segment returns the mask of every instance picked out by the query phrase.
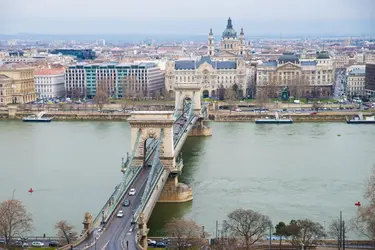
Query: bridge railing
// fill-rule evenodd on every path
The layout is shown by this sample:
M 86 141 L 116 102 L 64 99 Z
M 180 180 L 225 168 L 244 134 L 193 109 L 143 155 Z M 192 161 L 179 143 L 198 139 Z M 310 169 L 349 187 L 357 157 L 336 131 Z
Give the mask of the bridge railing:
M 147 204 L 156 185 L 159 180 L 165 169 L 161 162 L 159 160 L 158 164 L 154 167 L 157 168 L 153 179 L 152 177 L 151 185 L 149 190 L 144 198 L 141 203 L 136 210 L 134 214 L 134 220 L 137 220 Z
M 132 155 L 127 159 L 126 166 L 127 166 L 123 176 L 123 180 L 120 184 L 116 186 L 114 191 L 103 207 L 95 218 L 93 222 L 93 228 L 97 227 L 103 219 L 105 223 L 107 219 L 108 219 L 116 208 L 119 203 L 129 187 L 138 176 L 141 170 L 141 166 L 135 167 L 131 167 L 131 163 L 132 163 L 135 152 L 139 143 L 140 133 L 142 131 L 138 131 L 137 138 L 133 150 Z M 147 160 L 155 150 L 158 145 L 158 141 L 152 143 L 147 147 L 146 160 Z
M 175 116 L 175 121 L 177 121 L 181 118 L 189 111 L 190 107 L 191 104 L 187 104 L 186 106 L 185 104 L 185 107 L 182 113 L 182 114 Z M 177 108 L 176 111 L 174 112 L 177 112 Z

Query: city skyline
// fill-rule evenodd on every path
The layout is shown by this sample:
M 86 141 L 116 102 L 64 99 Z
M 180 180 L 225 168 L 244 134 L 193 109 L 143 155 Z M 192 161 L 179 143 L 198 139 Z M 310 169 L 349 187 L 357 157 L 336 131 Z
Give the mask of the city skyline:
M 206 35 L 212 27 L 215 36 L 220 36 L 225 27 L 228 17 L 232 18 L 235 30 L 239 32 L 243 27 L 246 36 L 260 36 L 264 35 L 289 36 L 356 35 L 354 36 L 374 35 L 375 16 L 374 12 L 375 3 L 370 0 L 351 1 L 345 0 L 316 0 L 314 5 L 307 5 L 306 2 L 294 0 L 286 0 L 282 2 L 267 0 L 262 1 L 236 0 L 221 5 L 211 0 L 204 1 L 192 0 L 186 5 L 170 0 L 134 2 L 122 2 L 115 0 L 106 1 L 106 5 L 102 5 L 96 0 L 90 1 L 89 7 L 85 1 L 48 1 L 38 0 L 32 1 L 18 0 L 16 5 L 14 1 L 5 0 L 3 6 L 8 10 L 1 15 L 0 20 L 4 25 L 0 26 L 0 34 L 30 33 L 45 34 L 73 34 L 145 34 L 149 35 L 160 34 L 171 34 L 180 35 L 184 34 L 199 35 Z

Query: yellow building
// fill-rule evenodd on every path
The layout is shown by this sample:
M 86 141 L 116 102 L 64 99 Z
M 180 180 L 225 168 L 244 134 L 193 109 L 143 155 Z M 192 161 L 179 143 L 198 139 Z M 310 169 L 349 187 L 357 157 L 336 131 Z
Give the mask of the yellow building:
M 34 68 L 19 64 L 6 64 L 0 68 L 0 83 L 3 87 L 0 87 L 0 95 L 0 104 L 7 104 L 11 103 L 16 104 L 21 104 L 33 102 L 36 100 L 35 84 L 34 79 Z M 1 98 L 3 98 L 3 102 L 1 102 Z

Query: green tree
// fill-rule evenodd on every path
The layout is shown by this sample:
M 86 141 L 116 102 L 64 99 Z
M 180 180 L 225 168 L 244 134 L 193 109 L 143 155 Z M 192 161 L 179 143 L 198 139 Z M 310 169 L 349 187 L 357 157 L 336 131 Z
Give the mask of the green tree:
M 281 221 L 275 227 L 276 230 L 275 235 L 279 237 L 280 238 L 279 245 L 280 250 L 281 250 L 282 240 L 287 237 L 290 236 L 289 227 L 285 223 Z

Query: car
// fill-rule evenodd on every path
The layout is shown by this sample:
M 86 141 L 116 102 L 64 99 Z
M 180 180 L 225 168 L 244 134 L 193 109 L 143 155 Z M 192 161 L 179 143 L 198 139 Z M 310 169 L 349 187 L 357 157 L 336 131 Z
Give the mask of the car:
M 5 244 L 5 240 L 0 239 L 0 244 Z
M 49 243 L 49 247 L 59 247 L 60 246 L 58 242 L 56 241 L 52 241 Z
M 126 199 L 123 204 L 123 206 L 128 207 L 130 204 L 130 200 Z
M 117 214 L 117 217 L 122 218 L 123 216 L 123 211 L 121 210 L 119 210 Z
M 147 239 L 148 245 L 149 246 L 156 246 L 156 241 L 149 239 Z
M 44 245 L 45 244 L 39 241 L 34 241 L 33 243 L 32 241 L 32 246 L 35 247 L 43 247 Z
M 162 248 L 166 248 L 167 246 L 168 245 L 164 242 L 156 242 L 155 246 L 158 247 Z
M 17 246 L 22 246 L 22 242 L 17 240 L 17 241 L 14 242 L 14 245 Z
M 25 242 L 21 245 L 24 247 L 28 247 L 30 245 L 26 242 Z
M 135 188 L 131 188 L 129 192 L 130 197 L 131 196 L 134 196 L 136 193 L 136 189 Z

